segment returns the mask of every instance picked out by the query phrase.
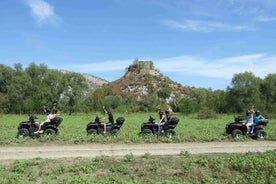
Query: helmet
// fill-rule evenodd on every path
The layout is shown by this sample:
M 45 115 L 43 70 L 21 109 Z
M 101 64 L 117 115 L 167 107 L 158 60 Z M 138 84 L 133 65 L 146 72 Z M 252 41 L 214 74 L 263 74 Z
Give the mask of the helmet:
M 33 114 L 32 113 L 29 117 L 29 121 L 33 121 L 38 118 Z
M 155 120 L 151 115 L 149 118 L 149 122 L 153 122 Z
M 246 110 L 246 114 L 248 117 L 251 113 L 251 111 L 250 110 Z
M 107 110 L 107 114 L 110 114 L 108 115 L 112 114 L 112 111 L 111 110 Z
M 96 115 L 95 122 L 99 123 L 97 122 L 100 122 L 100 118 L 97 116 Z
M 165 113 L 161 110 L 160 109 L 158 113 L 160 114 L 160 115 Z
M 261 114 L 260 113 L 260 111 L 258 110 L 254 113 L 257 115 Z
M 47 115 L 50 114 L 51 110 L 48 108 L 47 107 L 46 112 Z

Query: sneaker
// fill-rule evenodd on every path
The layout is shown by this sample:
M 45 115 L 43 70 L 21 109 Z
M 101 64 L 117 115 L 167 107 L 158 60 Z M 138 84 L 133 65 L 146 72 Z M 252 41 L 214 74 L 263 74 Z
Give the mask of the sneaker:
M 43 130 L 39 131 L 34 132 L 34 134 L 42 134 L 43 132 Z

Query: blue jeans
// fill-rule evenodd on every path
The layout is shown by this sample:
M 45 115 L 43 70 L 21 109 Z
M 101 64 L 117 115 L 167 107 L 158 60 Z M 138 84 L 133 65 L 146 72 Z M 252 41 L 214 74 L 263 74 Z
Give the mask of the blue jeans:
M 158 133 L 160 133 L 163 125 L 166 123 L 164 122 L 162 122 L 158 124 Z

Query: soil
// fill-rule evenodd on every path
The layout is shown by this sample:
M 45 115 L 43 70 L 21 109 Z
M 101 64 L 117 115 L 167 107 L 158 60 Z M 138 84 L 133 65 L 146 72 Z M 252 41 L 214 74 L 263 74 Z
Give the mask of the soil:
M 136 156 L 143 155 L 147 153 L 153 155 L 176 155 L 182 152 L 187 152 L 191 154 L 214 153 L 235 153 L 258 152 L 263 152 L 276 149 L 276 141 L 253 141 L 251 142 L 215 142 L 197 143 L 193 142 L 185 143 L 175 143 L 145 144 L 139 144 L 135 145 L 123 144 L 97 144 L 75 145 L 58 145 L 50 146 L 46 145 L 38 146 L 5 146 L 1 147 L 0 152 L 0 160 L 30 159 L 35 158 L 46 158 L 50 159 L 65 158 L 76 158 L 78 157 L 91 158 L 104 155 L 107 156 L 123 156 L 128 154 L 132 154 Z

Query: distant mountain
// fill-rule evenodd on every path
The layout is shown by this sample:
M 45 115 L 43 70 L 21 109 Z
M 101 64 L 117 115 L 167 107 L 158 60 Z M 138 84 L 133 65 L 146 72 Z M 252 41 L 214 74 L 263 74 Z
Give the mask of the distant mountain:
M 105 80 L 95 76 L 88 74 L 82 74 L 83 76 L 86 80 L 89 86 L 89 89 L 93 90 L 92 91 L 96 89 L 101 87 L 104 84 L 110 83 L 109 82 Z
M 87 74 L 81 74 L 86 80 L 88 84 L 89 88 L 88 89 L 89 91 L 93 91 L 99 88 L 104 84 L 110 83 L 108 81 L 101 78 L 97 77 L 93 75 Z M 62 70 L 58 70 L 64 73 L 70 73 L 70 71 Z
M 176 99 L 176 98 L 185 96 L 189 94 L 189 88 L 182 85 L 171 80 L 169 77 L 165 76 L 156 69 L 155 68 L 152 61 L 134 61 L 134 63 L 127 68 L 125 73 L 122 77 L 118 79 L 113 82 L 109 82 L 105 80 L 95 76 L 88 74 L 81 74 L 86 80 L 89 86 L 89 91 L 93 91 L 101 87 L 105 84 L 107 84 L 112 88 L 112 93 L 118 95 L 123 96 L 127 96 L 130 94 L 135 97 L 136 100 L 139 101 L 153 95 L 167 100 L 168 102 Z M 65 74 L 67 71 L 62 70 Z
M 134 63 L 127 68 L 124 76 L 117 80 L 109 84 L 112 86 L 113 91 L 120 95 L 125 94 L 123 93 L 131 94 L 136 97 L 138 101 L 151 95 L 156 95 L 161 98 L 165 98 L 168 102 L 169 101 L 173 100 L 178 97 L 188 95 L 189 91 L 188 87 L 185 87 L 180 84 L 173 81 L 168 77 L 165 76 L 156 69 L 155 68 L 152 61 L 134 61 Z

